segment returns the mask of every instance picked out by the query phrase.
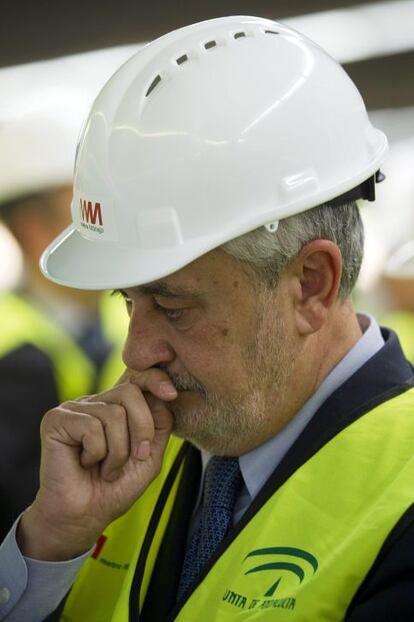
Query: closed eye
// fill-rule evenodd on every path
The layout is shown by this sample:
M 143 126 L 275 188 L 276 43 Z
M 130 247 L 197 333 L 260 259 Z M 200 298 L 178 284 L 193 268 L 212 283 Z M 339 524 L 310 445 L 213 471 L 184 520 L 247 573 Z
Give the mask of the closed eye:
M 168 307 L 161 304 L 153 297 L 153 302 L 154 308 L 162 314 L 166 318 L 168 322 L 172 323 L 177 322 L 183 318 L 186 311 L 189 311 L 189 309 L 185 308 Z M 111 295 L 121 297 L 125 302 L 129 312 L 133 303 L 132 299 L 128 295 L 126 291 L 121 289 L 118 289 L 113 291 Z
M 169 308 L 161 305 L 154 300 L 154 304 L 156 308 L 164 315 L 169 322 L 173 322 L 177 321 L 181 319 L 186 309 L 180 308 Z

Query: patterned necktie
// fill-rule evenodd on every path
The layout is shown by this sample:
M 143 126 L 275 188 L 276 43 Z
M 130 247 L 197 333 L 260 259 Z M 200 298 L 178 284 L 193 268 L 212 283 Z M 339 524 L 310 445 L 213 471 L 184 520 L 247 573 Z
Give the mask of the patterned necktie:
M 182 599 L 220 543 L 227 534 L 232 526 L 233 510 L 242 482 L 242 476 L 237 458 L 212 457 L 209 462 L 206 471 L 200 518 L 199 524 L 188 543 L 181 574 L 177 597 L 177 602 Z

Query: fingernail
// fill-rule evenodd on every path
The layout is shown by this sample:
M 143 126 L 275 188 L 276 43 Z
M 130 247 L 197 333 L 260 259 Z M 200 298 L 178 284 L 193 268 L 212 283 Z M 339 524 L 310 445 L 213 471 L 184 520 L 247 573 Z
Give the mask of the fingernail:
M 169 381 L 165 381 L 160 384 L 160 389 L 162 393 L 166 396 L 175 396 L 177 395 L 177 391 L 173 384 Z
M 139 446 L 138 448 L 137 455 L 138 460 L 144 461 L 148 459 L 150 455 L 150 442 L 148 441 L 142 441 Z

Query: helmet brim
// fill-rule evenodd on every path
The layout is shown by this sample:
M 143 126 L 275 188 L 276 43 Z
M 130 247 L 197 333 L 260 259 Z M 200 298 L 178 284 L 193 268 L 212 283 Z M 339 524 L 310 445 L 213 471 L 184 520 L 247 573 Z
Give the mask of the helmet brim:
M 79 289 L 94 290 L 119 289 L 136 286 L 157 280 L 175 272 L 211 249 L 207 243 L 205 248 L 200 248 L 199 242 L 187 243 L 178 248 L 145 249 L 117 244 L 112 242 L 105 242 L 97 243 L 84 238 L 72 224 L 56 239 L 49 246 L 44 252 L 40 260 L 40 266 L 43 273 L 47 278 L 61 285 Z

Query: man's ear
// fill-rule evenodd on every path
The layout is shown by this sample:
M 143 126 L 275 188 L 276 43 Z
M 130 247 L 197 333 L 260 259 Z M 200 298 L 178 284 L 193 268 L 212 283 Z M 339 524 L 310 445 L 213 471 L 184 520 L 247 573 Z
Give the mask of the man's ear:
M 298 330 L 301 335 L 311 334 L 319 330 L 323 325 L 331 308 L 337 300 L 342 271 L 342 256 L 339 247 L 333 242 L 326 240 L 315 240 L 304 246 L 292 264 L 293 276 L 295 283 L 295 317 Z

